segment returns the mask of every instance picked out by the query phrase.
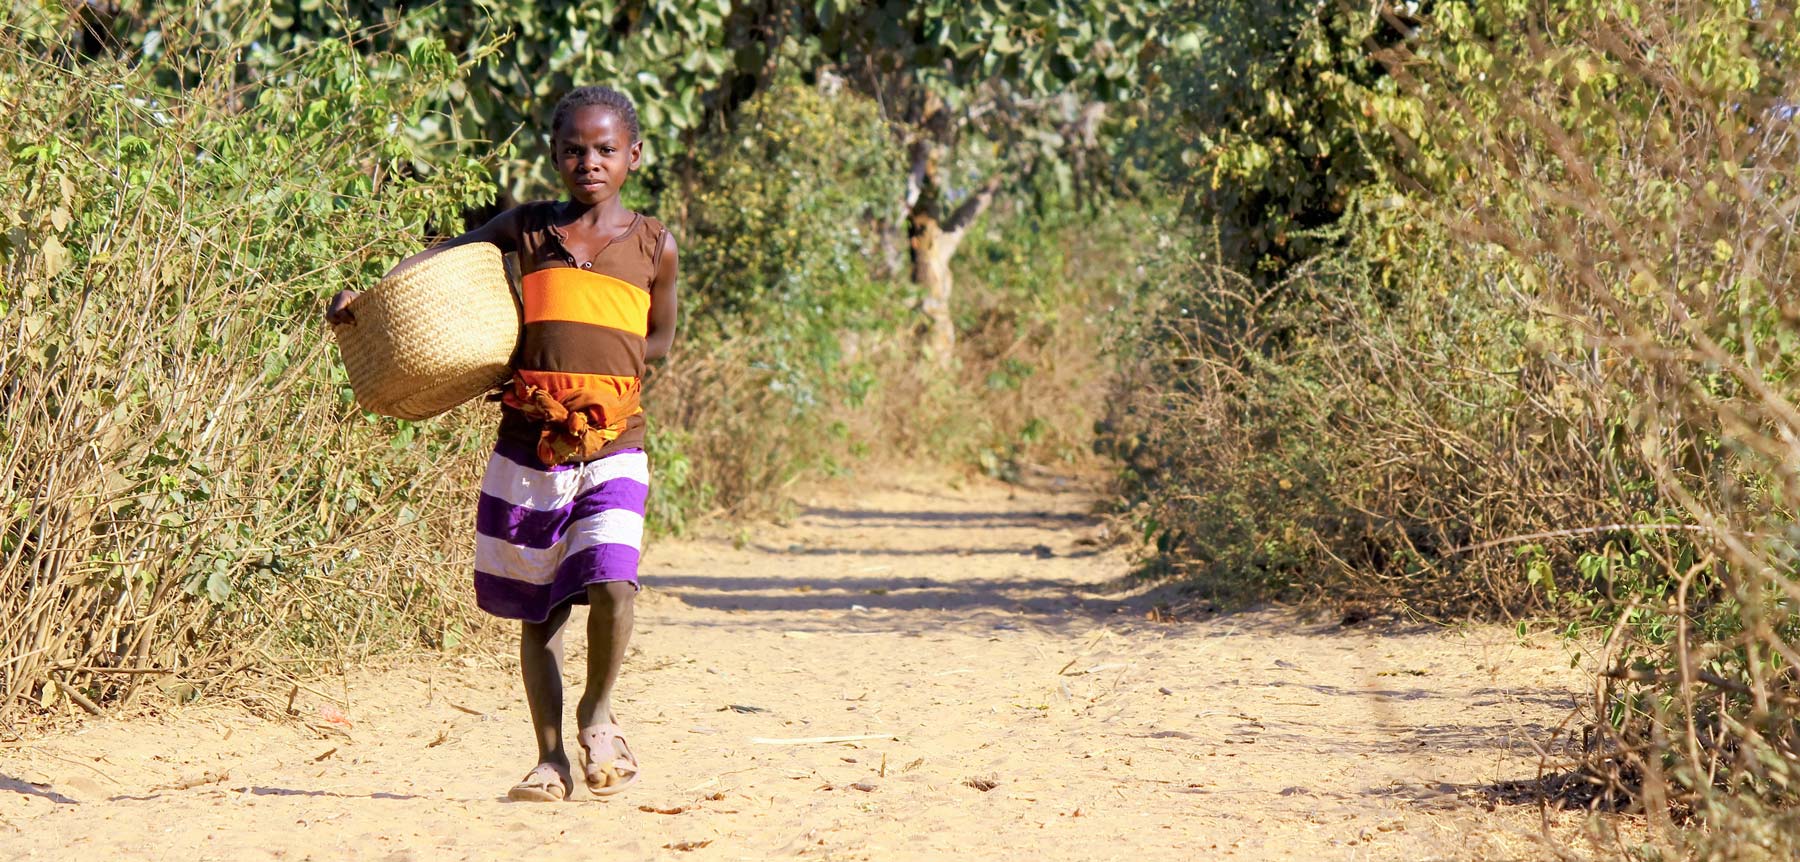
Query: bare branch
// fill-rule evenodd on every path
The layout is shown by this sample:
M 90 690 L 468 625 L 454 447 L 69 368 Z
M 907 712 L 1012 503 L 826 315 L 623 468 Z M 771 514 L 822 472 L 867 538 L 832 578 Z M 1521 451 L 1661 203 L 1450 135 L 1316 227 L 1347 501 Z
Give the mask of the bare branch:
M 960 241 L 962 234 L 973 221 L 981 215 L 989 205 L 1002 184 L 1003 178 L 997 176 L 992 178 L 959 206 L 943 224 L 943 230 L 952 243 Z

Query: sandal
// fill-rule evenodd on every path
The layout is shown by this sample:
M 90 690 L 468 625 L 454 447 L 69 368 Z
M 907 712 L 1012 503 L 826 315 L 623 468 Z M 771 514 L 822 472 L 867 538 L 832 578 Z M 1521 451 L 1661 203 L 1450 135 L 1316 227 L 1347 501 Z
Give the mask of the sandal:
M 600 796 L 612 795 L 623 791 L 637 782 L 640 776 L 638 763 L 618 725 L 614 723 L 604 723 L 581 730 L 578 740 L 586 756 L 584 775 L 590 793 Z M 595 752 L 603 752 L 611 756 L 609 760 L 599 760 Z M 596 768 L 600 773 L 597 781 Z
M 521 782 L 510 789 L 507 798 L 516 801 L 545 802 L 565 801 L 571 792 L 568 783 L 553 764 L 543 763 L 533 768 Z

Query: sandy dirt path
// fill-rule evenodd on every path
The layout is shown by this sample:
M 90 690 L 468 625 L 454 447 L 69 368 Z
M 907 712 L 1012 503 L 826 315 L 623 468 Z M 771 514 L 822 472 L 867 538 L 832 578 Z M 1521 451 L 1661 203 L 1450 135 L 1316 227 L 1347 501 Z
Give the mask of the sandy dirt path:
M 531 764 L 526 715 L 507 646 L 452 657 L 424 656 L 314 684 L 294 705 L 317 726 L 256 718 L 228 705 L 193 706 L 156 719 L 94 721 L 81 730 L 0 748 L 0 859 L 480 860 L 525 858 L 834 859 L 1548 859 L 1535 806 L 1482 805 L 1481 786 L 1536 774 L 1533 746 L 1568 716 L 1582 678 L 1557 642 L 1524 643 L 1498 627 L 1431 629 L 1372 623 L 1348 629 L 1269 610 L 1173 624 L 1145 618 L 1152 597 L 1117 591 L 1128 557 L 1090 544 L 1092 498 L 1080 490 L 912 479 L 821 490 L 790 524 L 659 544 L 647 557 L 637 639 L 623 679 L 620 712 L 647 770 L 642 784 L 623 796 L 555 804 L 508 803 L 503 793 Z M 878 734 L 891 737 L 833 744 L 773 744 L 758 740 Z M 348 729 L 323 721 L 335 705 L 337 700 Z M 1554 822 L 1565 835 L 1580 831 L 1571 814 Z

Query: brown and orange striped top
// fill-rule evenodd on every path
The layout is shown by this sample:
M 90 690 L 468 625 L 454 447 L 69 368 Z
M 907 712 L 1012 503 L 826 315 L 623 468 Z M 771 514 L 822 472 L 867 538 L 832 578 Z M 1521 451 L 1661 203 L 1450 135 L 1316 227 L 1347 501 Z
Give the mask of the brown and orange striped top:
M 633 224 L 587 261 L 578 261 L 563 244 L 564 233 L 556 224 L 557 202 L 526 203 L 518 218 L 520 281 L 524 326 L 511 389 L 503 403 L 499 437 L 536 447 L 544 438 L 544 421 L 531 415 L 529 390 L 536 389 L 579 409 L 592 403 L 593 424 L 606 429 L 607 441 L 594 453 L 579 452 L 560 460 L 589 460 L 644 445 L 644 415 L 637 401 L 644 371 L 651 293 L 666 230 L 656 219 L 634 214 Z M 571 399 L 579 391 L 584 397 Z

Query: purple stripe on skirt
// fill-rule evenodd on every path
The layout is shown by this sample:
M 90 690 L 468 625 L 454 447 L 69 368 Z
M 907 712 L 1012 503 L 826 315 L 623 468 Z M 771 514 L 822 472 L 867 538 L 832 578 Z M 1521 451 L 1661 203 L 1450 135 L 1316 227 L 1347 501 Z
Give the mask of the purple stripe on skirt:
M 606 510 L 625 509 L 642 514 L 645 510 L 649 488 L 644 483 L 622 477 L 609 480 L 578 495 L 568 506 L 550 510 L 537 510 L 513 505 L 502 499 L 483 493 L 478 500 L 476 526 L 478 533 L 516 545 L 538 549 L 548 548 L 561 540 L 571 525 L 581 520 L 595 516 Z
M 601 544 L 584 549 L 565 558 L 558 567 L 556 578 L 560 583 L 563 579 L 580 580 L 585 577 L 585 583 L 625 580 L 637 584 L 637 570 L 641 555 L 639 549 L 623 544 Z
M 638 586 L 637 569 L 640 553 L 627 545 L 598 545 L 573 555 L 562 563 L 552 583 L 539 585 L 477 571 L 474 579 L 478 605 L 482 610 L 499 617 L 541 622 L 548 618 L 549 611 L 565 603 L 588 604 L 586 588 L 589 584 L 623 582 Z

